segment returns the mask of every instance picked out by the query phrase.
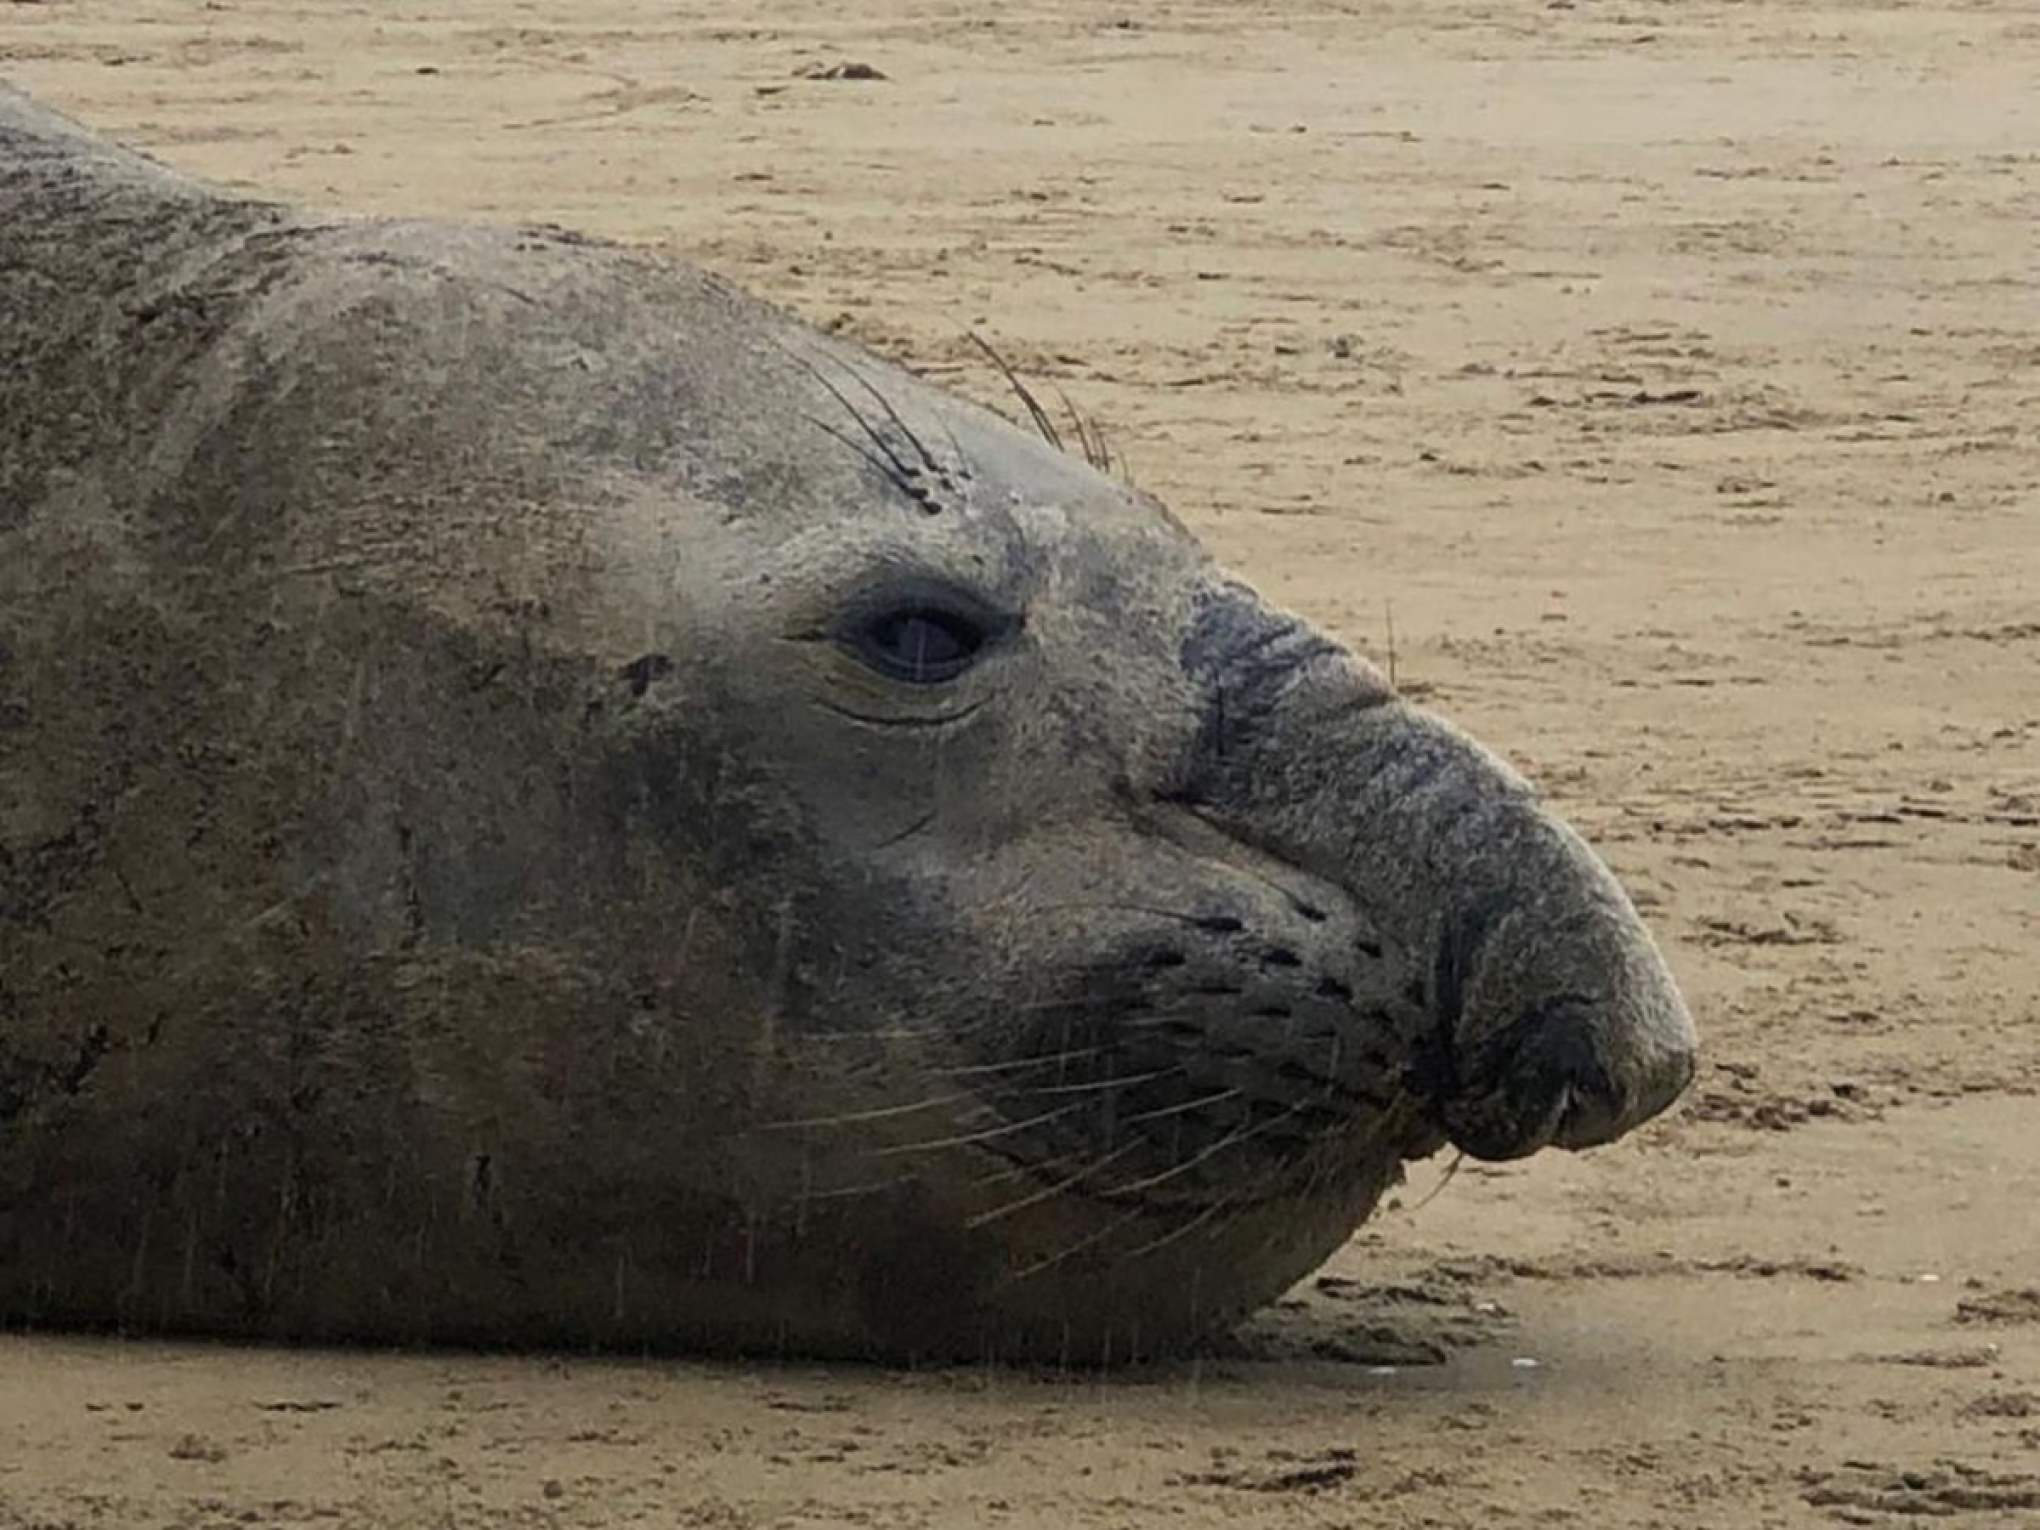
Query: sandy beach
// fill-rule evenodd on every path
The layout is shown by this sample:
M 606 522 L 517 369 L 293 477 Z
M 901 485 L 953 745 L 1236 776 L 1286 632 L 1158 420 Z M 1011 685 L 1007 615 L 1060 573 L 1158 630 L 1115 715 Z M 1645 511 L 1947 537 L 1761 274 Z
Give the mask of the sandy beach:
M 1422 1164 L 1390 1209 L 1235 1344 L 1195 1362 L 1115 1376 L 284 1350 L 0 1334 L 0 1530 L 405 1526 L 1024 1527 L 1756 1527 L 2040 1524 L 2040 87 L 2040 15 L 2013 0 L 1905 5 L 1787 0 L 1162 0 L 1146 5 L 554 0 L 21 0 L 0 4 L 0 77 L 171 163 L 232 187 L 350 212 L 550 222 L 674 249 L 966 392 L 1008 407 L 972 332 L 1101 424 L 1134 473 L 1272 597 L 1321 621 L 1521 766 L 1614 863 L 1659 933 L 1704 1030 L 1703 1073 L 1677 1112 L 1608 1150 L 1499 1166 Z

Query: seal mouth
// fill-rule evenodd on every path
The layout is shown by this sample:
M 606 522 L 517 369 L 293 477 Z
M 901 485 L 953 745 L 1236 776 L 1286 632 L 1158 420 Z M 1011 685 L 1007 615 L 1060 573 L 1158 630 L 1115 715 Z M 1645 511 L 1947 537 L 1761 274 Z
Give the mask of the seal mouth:
M 1684 1091 L 1697 1069 L 1690 1019 L 1675 991 L 1665 987 L 1601 998 L 1583 992 L 1563 991 L 1535 1000 L 1498 1025 L 1474 1015 L 1442 1013 L 1423 1056 L 1409 1075 L 1410 1088 L 1447 1141 L 1470 1156 L 1487 1161 L 1517 1160 L 1550 1146 L 1578 1151 L 1611 1143 L 1668 1108 Z

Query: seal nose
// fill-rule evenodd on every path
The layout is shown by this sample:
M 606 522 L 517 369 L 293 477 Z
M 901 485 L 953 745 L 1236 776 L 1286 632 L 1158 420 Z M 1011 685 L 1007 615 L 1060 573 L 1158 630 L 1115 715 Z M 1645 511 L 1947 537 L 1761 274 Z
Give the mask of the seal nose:
M 1524 1156 L 1548 1145 L 1577 1150 L 1612 1142 L 1667 1109 L 1685 1089 L 1696 1069 L 1692 1022 L 1674 992 L 1667 992 L 1671 1010 L 1614 1026 L 1589 1003 L 1572 994 L 1533 1007 L 1498 1032 L 1484 1054 L 1481 1080 L 1463 1079 L 1439 1107 L 1439 1122 L 1455 1145 L 1481 1160 L 1503 1160 Z M 1611 1043 L 1610 1029 L 1623 1038 Z
M 1566 1102 L 1550 1140 L 1556 1146 L 1577 1150 L 1610 1143 L 1670 1108 L 1690 1083 L 1696 1071 L 1697 1038 L 1691 1017 L 1675 990 L 1667 988 L 1666 995 L 1674 1012 L 1649 1021 L 1630 1035 L 1633 1054 L 1628 1067 L 1613 1075 L 1591 1058 L 1584 1067 L 1560 1071 Z M 1567 1028 L 1547 1047 L 1561 1056 L 1580 1057 L 1579 1031 Z

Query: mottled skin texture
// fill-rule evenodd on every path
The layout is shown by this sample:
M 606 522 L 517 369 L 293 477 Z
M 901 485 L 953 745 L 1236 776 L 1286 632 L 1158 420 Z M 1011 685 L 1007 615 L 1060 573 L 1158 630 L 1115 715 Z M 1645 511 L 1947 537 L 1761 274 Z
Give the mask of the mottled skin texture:
M 1351 1233 L 1409 1159 L 1452 1141 L 1488 1157 L 1608 1141 L 1670 1103 L 1691 1072 L 1692 1029 L 1659 956 L 1612 877 L 1491 755 L 1397 699 L 1375 671 L 1226 577 L 1160 505 L 1004 423 L 669 257 L 540 231 L 328 219 L 212 194 L 0 90 L 0 1317 L 262 1335 L 1103 1359 L 1173 1350 L 1273 1297 Z M 955 679 L 914 685 L 872 669 L 858 637 L 889 610 L 963 610 L 985 643 Z

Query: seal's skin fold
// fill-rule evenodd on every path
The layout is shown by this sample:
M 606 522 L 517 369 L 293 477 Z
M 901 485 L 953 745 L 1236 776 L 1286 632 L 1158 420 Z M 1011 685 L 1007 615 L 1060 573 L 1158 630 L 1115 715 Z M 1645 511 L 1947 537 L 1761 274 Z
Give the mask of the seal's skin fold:
M 1349 1235 L 1408 1160 L 1452 1141 L 1486 1157 L 1609 1141 L 1665 1107 L 1691 1075 L 1693 1032 L 1662 961 L 1613 878 L 1497 759 L 1400 701 L 1368 666 L 1226 577 L 1160 505 L 973 407 L 670 258 L 543 230 L 335 220 L 212 193 L 0 89 L 0 1320 L 317 1339 L 644 1345 L 888 1357 L 1128 1358 L 1177 1350 L 1276 1295 Z M 943 685 L 899 684 L 842 640 L 864 613 L 934 602 L 983 618 L 984 652 Z

